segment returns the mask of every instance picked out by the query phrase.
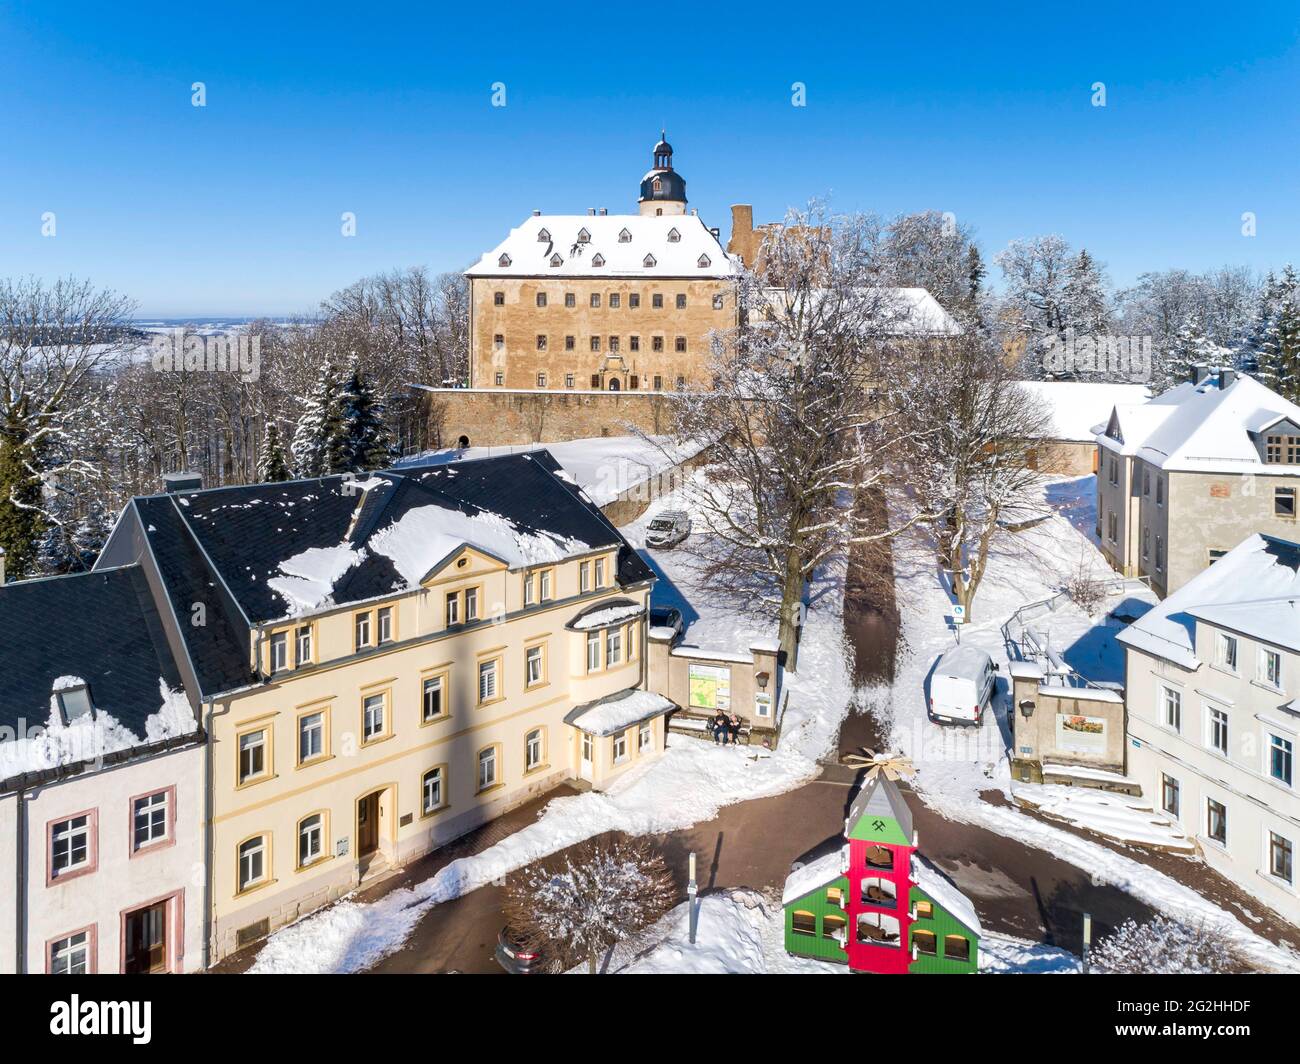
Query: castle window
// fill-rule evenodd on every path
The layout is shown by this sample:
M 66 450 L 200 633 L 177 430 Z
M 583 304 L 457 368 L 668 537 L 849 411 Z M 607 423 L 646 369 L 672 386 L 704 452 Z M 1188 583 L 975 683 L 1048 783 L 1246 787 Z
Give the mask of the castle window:
M 667 238 L 668 242 L 673 243 L 680 242 L 681 237 L 679 231 L 675 228 L 673 228 L 668 231 Z
M 615 353 L 619 351 L 619 345 L 620 341 L 618 336 L 609 336 L 608 348 L 611 353 Z
M 563 261 L 560 255 L 557 253 L 550 258 L 550 267 L 555 268 L 561 266 Z
M 706 254 L 702 254 L 697 261 L 697 267 L 702 268 L 708 268 L 711 264 L 711 260 Z
M 600 352 L 601 348 L 601 338 L 598 336 L 592 336 L 590 342 L 590 348 L 592 352 Z
M 719 293 L 713 296 L 713 309 L 720 310 L 724 308 L 724 298 L 723 294 Z
M 646 268 L 653 268 L 656 264 L 656 260 L 653 255 L 647 254 L 643 260 L 643 266 Z
M 576 344 L 575 337 L 571 335 L 566 335 L 565 340 L 565 351 L 574 351 Z
M 686 352 L 687 348 L 686 338 L 683 336 L 677 336 L 675 339 L 675 351 L 678 353 L 682 353 Z
M 508 267 L 512 264 L 512 260 L 508 254 L 502 254 L 498 260 L 498 265 L 503 268 Z M 504 302 L 504 293 L 499 293 L 501 296 L 501 302 Z
M 656 352 L 662 352 L 664 349 L 664 338 L 661 336 L 656 336 L 652 338 L 652 350 Z
M 505 303 L 505 293 L 501 291 L 496 291 L 494 294 L 494 306 L 503 306 Z
M 575 377 L 573 373 L 565 374 L 565 388 L 571 389 L 575 387 Z
M 576 305 L 576 298 L 574 293 L 570 292 L 565 292 L 565 302 L 564 304 L 566 308 L 574 308 Z
M 591 237 L 589 232 L 584 227 L 579 231 L 577 239 L 579 243 L 585 243 L 590 242 Z
M 629 307 L 632 309 L 639 309 L 641 298 L 639 293 L 629 293 Z
M 538 292 L 536 295 L 536 306 L 540 308 L 546 307 L 548 301 L 546 292 Z
M 497 387 L 504 386 L 505 380 L 504 372 L 499 371 L 494 374 L 494 382 Z
M 591 376 L 591 385 L 592 389 L 599 390 L 600 388 L 600 377 L 599 373 L 593 373 Z
M 601 295 L 598 293 L 592 293 L 590 297 L 590 306 L 593 308 L 599 308 L 601 305 Z
M 537 238 L 539 242 L 551 242 L 551 236 L 548 230 L 544 228 L 539 230 Z
M 686 309 L 687 303 L 687 298 L 685 294 L 677 294 L 675 301 L 676 309 Z
M 599 253 L 592 258 L 592 267 L 602 267 L 605 263 L 605 257 Z
M 536 349 L 539 351 L 543 351 L 547 349 L 547 336 L 544 334 L 537 334 L 536 339 Z
M 662 375 L 655 375 L 653 379 L 653 388 L 657 391 L 662 390 L 663 386 Z
M 504 346 L 504 334 L 494 334 L 494 347 L 501 350 Z
M 545 372 L 539 372 L 537 375 L 537 388 L 547 388 L 547 376 Z
M 639 379 L 638 375 L 634 374 L 629 376 L 629 388 L 634 390 L 639 388 Z M 632 644 L 629 642 L 629 649 L 631 649 Z
M 618 309 L 621 305 L 621 295 L 618 293 L 610 293 L 608 299 L 608 306 L 612 309 Z
M 635 335 L 629 336 L 629 350 L 632 352 L 639 352 L 640 348 L 640 341 L 639 336 Z
M 676 390 L 681 391 L 685 389 L 685 377 L 682 375 L 677 375 L 675 384 Z
M 629 243 L 632 239 L 632 235 L 628 229 L 623 228 L 618 235 L 618 243 Z
M 663 297 L 661 293 L 652 294 L 652 309 L 662 309 L 663 305 Z

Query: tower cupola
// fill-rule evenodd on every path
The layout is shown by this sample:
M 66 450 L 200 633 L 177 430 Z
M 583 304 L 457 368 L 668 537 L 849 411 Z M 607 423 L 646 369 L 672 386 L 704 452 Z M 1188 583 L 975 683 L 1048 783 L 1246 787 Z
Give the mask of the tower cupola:
M 646 173 L 641 182 L 639 202 L 639 210 L 641 215 L 672 215 L 685 213 L 687 200 L 684 179 L 672 167 L 673 148 L 666 140 L 666 131 L 661 131 L 661 138 L 654 146 L 652 154 L 652 169 Z

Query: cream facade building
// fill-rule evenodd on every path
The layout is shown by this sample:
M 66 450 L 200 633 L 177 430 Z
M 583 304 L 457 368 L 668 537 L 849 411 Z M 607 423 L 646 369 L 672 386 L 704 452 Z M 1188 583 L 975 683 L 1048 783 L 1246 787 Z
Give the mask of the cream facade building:
M 1295 858 L 1300 839 L 1300 806 L 1295 763 L 1300 720 L 1300 544 L 1253 534 L 1121 633 L 1127 659 L 1128 775 L 1137 780 L 1154 807 L 1197 841 L 1207 863 L 1292 922 L 1300 924 Z
M 646 612 L 652 572 L 544 451 L 375 474 L 206 491 L 186 490 L 132 501 L 104 553 L 107 559 L 138 555 L 153 571 L 173 615 L 182 670 L 196 694 L 208 738 L 210 958 L 218 959 L 364 882 L 420 856 L 567 779 L 598 789 L 663 748 L 668 699 L 646 692 Z
M 1254 532 L 1296 539 L 1300 483 L 1300 409 L 1248 376 L 1226 370 L 1180 385 L 1144 403 L 1117 403 L 1096 440 L 1098 448 L 1097 495 L 1097 530 L 1102 551 L 1114 568 L 1127 575 L 1148 577 L 1154 590 L 1163 597 L 1177 590 Z

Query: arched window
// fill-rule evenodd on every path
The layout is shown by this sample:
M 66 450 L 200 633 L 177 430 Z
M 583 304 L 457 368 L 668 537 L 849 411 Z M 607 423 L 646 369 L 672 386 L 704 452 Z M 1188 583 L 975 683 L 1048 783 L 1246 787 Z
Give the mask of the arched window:
M 560 255 L 557 253 L 552 255 L 550 262 L 550 266 L 554 268 L 561 266 L 563 261 Z
M 816 917 L 812 912 L 799 910 L 792 913 L 792 930 L 794 934 L 816 936 Z
M 661 191 L 662 187 L 661 180 L 657 177 L 653 179 L 652 186 L 653 191 L 657 193 Z
M 609 390 L 613 392 L 619 391 L 621 386 L 619 378 L 615 377 L 611 377 L 609 381 Z
M 643 266 L 647 268 L 653 268 L 656 264 L 656 260 L 653 255 L 647 254 L 643 260 Z
M 679 231 L 674 227 L 669 230 L 667 237 L 668 242 L 673 243 L 679 242 L 681 238 Z
M 512 260 L 508 254 L 502 254 L 498 260 L 499 267 L 510 267 Z
M 632 239 L 632 235 L 627 228 L 623 228 L 618 235 L 618 243 L 629 243 Z
M 537 238 L 539 242 L 551 242 L 551 236 L 548 230 L 544 228 L 539 230 Z

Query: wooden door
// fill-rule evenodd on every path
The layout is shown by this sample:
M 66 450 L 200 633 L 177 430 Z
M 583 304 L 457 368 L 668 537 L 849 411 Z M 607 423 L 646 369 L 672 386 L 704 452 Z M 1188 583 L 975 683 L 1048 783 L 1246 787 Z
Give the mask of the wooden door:
M 362 798 L 358 805 L 358 856 L 363 857 L 370 855 L 378 849 L 379 837 L 379 791 Z
M 145 974 L 163 972 L 167 967 L 167 902 L 162 902 L 127 915 L 125 932 L 126 944 L 124 970 L 127 974 Z

